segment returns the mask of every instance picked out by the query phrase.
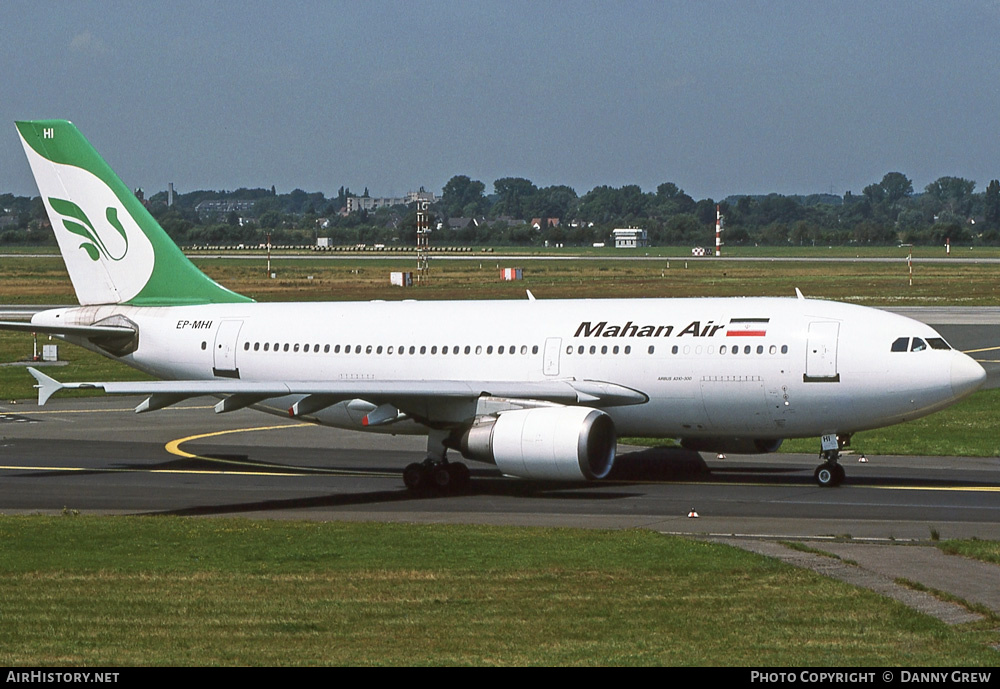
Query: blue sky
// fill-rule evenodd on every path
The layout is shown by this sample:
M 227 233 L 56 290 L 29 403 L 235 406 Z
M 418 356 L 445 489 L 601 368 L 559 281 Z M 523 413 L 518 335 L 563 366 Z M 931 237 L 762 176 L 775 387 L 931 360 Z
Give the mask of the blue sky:
M 647 192 L 670 180 L 698 199 L 744 193 L 858 192 L 891 170 L 906 173 L 918 190 L 945 174 L 976 180 L 978 192 L 999 175 L 1000 3 L 996 0 L 844 2 L 515 2 L 197 2 L 185 0 L 158 3 L 6 0 L 0 6 L 0 122 L 0 193 L 37 194 L 12 123 L 15 119 L 64 118 L 73 120 L 129 185 L 156 192 L 172 181 L 179 191 L 274 185 L 281 193 L 297 188 L 334 195 L 341 184 L 377 195 L 399 195 L 422 186 L 438 192 L 453 174 L 466 174 L 487 184 L 506 176 L 526 177 L 540 186 L 566 183 L 582 195 L 598 184 L 638 184 Z

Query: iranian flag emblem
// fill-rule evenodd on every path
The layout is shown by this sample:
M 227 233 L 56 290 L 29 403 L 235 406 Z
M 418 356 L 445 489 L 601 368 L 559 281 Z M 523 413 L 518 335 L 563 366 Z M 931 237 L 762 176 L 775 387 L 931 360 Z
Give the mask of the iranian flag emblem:
M 770 318 L 735 318 L 730 320 L 726 335 L 728 337 L 764 337 L 766 334 L 766 328 Z

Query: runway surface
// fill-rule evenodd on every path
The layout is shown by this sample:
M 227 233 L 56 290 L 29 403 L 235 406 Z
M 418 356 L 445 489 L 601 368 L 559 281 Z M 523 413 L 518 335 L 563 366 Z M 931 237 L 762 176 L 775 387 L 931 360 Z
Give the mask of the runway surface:
M 140 400 L 91 398 L 53 402 L 41 410 L 34 405 L 4 405 L 0 412 L 0 513 L 79 511 L 90 513 L 236 515 L 271 518 L 381 520 L 572 526 L 590 528 L 644 527 L 668 532 L 808 536 L 850 535 L 855 538 L 927 539 L 933 529 L 943 537 L 1000 538 L 1000 459 L 872 457 L 867 465 L 846 460 L 849 480 L 840 489 L 821 489 L 813 483 L 814 456 L 774 455 L 720 459 L 685 451 L 621 448 L 614 480 L 582 485 L 559 485 L 507 479 L 490 466 L 470 463 L 474 480 L 468 492 L 452 496 L 414 496 L 404 488 L 401 473 L 407 463 L 423 458 L 423 438 L 379 436 L 305 425 L 249 411 L 216 416 L 208 405 L 194 403 L 137 417 L 130 406 Z M 694 508 L 700 518 L 687 517 Z

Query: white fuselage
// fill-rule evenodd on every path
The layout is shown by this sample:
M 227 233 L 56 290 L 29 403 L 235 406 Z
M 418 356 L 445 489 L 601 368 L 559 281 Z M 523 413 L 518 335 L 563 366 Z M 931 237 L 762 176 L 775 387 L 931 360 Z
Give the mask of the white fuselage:
M 767 439 L 846 433 L 893 424 L 928 414 L 973 391 L 983 379 L 982 368 L 967 356 L 946 346 L 931 327 L 901 316 L 850 304 L 791 298 L 469 301 L 220 304 L 176 307 L 93 306 L 37 313 L 34 323 L 91 324 L 118 314 L 139 326 L 138 348 L 121 360 L 163 379 L 238 379 L 245 381 L 601 381 L 637 391 L 649 398 L 646 403 L 604 407 L 620 435 L 685 438 L 730 437 Z M 319 423 L 357 429 L 370 405 L 341 402 L 310 415 Z M 283 414 L 300 397 L 268 400 L 257 407 Z M 424 427 L 410 423 L 375 428 L 387 432 L 426 432 Z

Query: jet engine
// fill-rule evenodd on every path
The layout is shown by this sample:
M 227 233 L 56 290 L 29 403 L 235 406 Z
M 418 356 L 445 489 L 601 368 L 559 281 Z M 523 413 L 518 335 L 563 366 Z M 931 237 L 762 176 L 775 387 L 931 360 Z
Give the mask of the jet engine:
M 527 479 L 576 481 L 604 478 L 610 472 L 615 458 L 617 439 L 613 421 L 609 415 L 600 410 L 584 407 L 547 407 L 503 412 L 496 416 L 481 417 L 459 436 L 454 446 L 468 459 L 493 463 L 505 474 Z
M 759 439 L 724 437 L 722 438 L 686 438 L 681 441 L 681 446 L 689 450 L 731 454 L 763 454 L 776 452 L 781 446 L 783 439 Z

